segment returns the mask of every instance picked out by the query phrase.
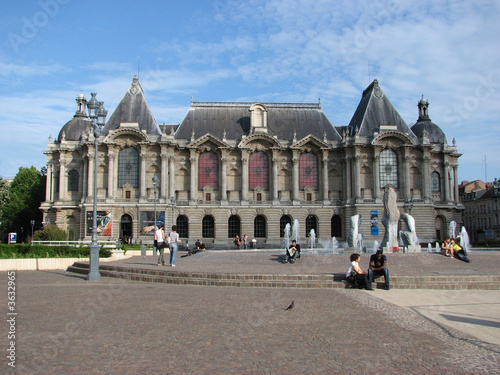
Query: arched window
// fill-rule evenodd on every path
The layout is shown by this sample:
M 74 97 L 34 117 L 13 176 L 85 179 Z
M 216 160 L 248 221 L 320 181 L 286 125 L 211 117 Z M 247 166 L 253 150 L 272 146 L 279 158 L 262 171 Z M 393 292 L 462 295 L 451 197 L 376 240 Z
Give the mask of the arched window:
M 219 178 L 218 169 L 218 160 L 217 155 L 213 152 L 204 152 L 199 156 L 198 169 L 198 184 L 199 190 L 203 190 L 206 186 L 211 186 L 214 190 L 218 190 L 218 182 Z
M 241 237 L 240 228 L 240 219 L 237 215 L 232 215 L 228 220 L 228 238 L 233 238 L 237 236 L 235 235 L 240 235 Z
M 177 217 L 176 223 L 177 227 L 177 231 L 179 235 L 179 237 L 184 238 L 188 238 L 189 236 L 189 232 L 188 219 L 185 215 L 181 215 Z
M 309 237 L 310 235 L 311 230 L 314 229 L 316 236 L 317 239 L 318 235 L 317 221 L 316 217 L 312 215 L 309 215 L 306 219 L 305 227 L 306 231 L 306 237 Z
M 398 183 L 398 170 L 397 155 L 392 149 L 386 149 L 381 152 L 380 157 L 380 187 L 383 188 L 388 184 L 392 184 L 395 188 L 399 188 Z
M 249 160 L 249 189 L 253 190 L 254 189 L 259 186 L 264 190 L 268 190 L 268 176 L 269 174 L 268 159 L 267 155 L 263 152 L 256 152 L 251 154 Z
M 288 215 L 283 215 L 280 219 L 280 237 L 285 237 L 285 228 L 287 224 L 290 224 L 290 235 L 291 233 L 292 218 Z
M 202 237 L 205 238 L 214 238 L 214 232 L 215 234 L 214 227 L 214 218 L 211 216 L 205 216 L 202 221 Z
M 78 192 L 79 188 L 78 189 L 79 183 L 79 173 L 75 170 L 73 169 L 68 172 L 68 191 L 71 192 Z
M 122 188 L 121 187 L 126 184 L 129 183 L 136 188 L 139 186 L 139 156 L 138 152 L 135 148 L 131 147 L 126 147 L 120 151 L 118 161 L 118 187 Z
M 259 215 L 255 217 L 254 222 L 254 237 L 259 238 L 265 238 L 266 236 L 266 220 L 264 216 L 260 215 Z
M 438 172 L 432 172 L 431 175 L 431 192 L 436 192 L 436 193 L 441 191 L 440 176 Z
M 318 190 L 318 160 L 316 155 L 310 152 L 306 152 L 301 154 L 299 160 L 299 189 L 302 190 L 307 186 L 310 186 L 314 188 L 314 190 Z
M 334 215 L 331 220 L 331 237 L 335 237 L 338 238 L 342 237 L 342 226 L 341 217 L 337 215 Z

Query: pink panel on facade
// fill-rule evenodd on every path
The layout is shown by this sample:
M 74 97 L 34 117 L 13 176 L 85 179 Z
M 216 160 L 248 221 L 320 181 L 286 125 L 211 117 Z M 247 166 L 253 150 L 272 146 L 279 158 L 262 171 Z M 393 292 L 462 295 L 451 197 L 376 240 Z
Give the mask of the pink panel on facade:
M 269 180 L 269 175 L 268 158 L 265 153 L 261 152 L 256 152 L 250 155 L 249 162 L 249 189 L 254 189 L 259 186 L 264 190 L 268 190 Z
M 200 191 L 207 186 L 211 186 L 214 190 L 218 190 L 218 164 L 217 155 L 212 152 L 205 152 L 200 155 L 198 166 L 198 173 L 199 171 L 198 180 L 198 187 Z
M 310 186 L 314 188 L 314 190 L 318 190 L 318 161 L 316 155 L 308 152 L 301 155 L 299 159 L 299 189 L 303 190 L 306 186 Z

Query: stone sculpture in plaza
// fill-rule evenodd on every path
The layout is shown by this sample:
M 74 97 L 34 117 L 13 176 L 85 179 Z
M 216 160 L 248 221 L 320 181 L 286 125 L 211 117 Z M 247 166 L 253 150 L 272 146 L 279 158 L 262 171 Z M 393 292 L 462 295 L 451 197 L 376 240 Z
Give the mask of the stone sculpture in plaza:
M 384 209 L 384 213 L 382 218 L 382 222 L 385 228 L 385 234 L 382 242 L 380 247 L 385 248 L 398 247 L 398 224 L 400 216 L 400 212 L 397 206 L 397 195 L 395 190 L 392 185 L 388 185 L 385 189 L 383 200 Z
M 401 239 L 403 245 L 408 247 L 418 245 L 418 239 L 416 234 L 416 230 L 415 219 L 410 215 L 405 213 L 401 213 L 401 219 L 405 222 L 406 228 L 400 232 Z
M 361 215 L 357 214 L 359 215 L 355 215 L 350 218 L 350 228 L 348 238 L 348 246 L 353 248 L 357 246 L 359 230 L 359 228 L 361 224 Z

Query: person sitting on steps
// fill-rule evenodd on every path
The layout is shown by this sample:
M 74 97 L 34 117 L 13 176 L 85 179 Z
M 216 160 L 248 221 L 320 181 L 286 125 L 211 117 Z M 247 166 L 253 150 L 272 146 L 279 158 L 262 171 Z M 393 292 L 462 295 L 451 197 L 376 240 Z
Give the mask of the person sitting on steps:
M 350 262 L 349 267 L 346 273 L 346 279 L 352 278 L 354 281 L 354 285 L 357 285 L 362 288 L 363 286 L 367 290 L 373 291 L 372 287 L 368 280 L 366 272 L 363 271 L 359 265 L 360 258 L 360 254 L 354 253 L 350 255 Z
M 371 255 L 368 273 L 368 282 L 371 287 L 373 279 L 379 277 L 383 275 L 385 283 L 385 289 L 388 290 L 390 289 L 389 282 L 389 272 L 387 266 L 387 257 L 383 254 L 383 250 L 377 250 L 376 254 Z

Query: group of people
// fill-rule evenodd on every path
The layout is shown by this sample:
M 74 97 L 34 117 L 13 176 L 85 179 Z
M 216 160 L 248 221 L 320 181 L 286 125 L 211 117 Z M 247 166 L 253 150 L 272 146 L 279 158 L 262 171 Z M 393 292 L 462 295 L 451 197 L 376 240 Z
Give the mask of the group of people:
M 156 228 L 154 237 L 155 245 L 159 252 L 159 256 L 157 264 L 159 266 L 165 266 L 164 251 L 166 246 L 169 246 L 170 252 L 170 266 L 175 268 L 175 260 L 178 249 L 178 245 L 181 241 L 177 232 L 177 226 L 175 225 L 172 226 L 172 230 L 167 237 L 161 224 Z
M 383 275 L 385 284 L 384 286 L 385 290 L 390 290 L 389 273 L 387 266 L 387 257 L 384 255 L 382 250 L 377 250 L 375 254 L 371 255 L 368 271 L 366 272 L 358 265 L 361 258 L 360 254 L 356 253 L 351 254 L 350 259 L 350 263 L 346 275 L 347 280 L 352 281 L 354 285 L 371 291 L 373 290 L 372 285 L 374 279 Z
M 242 238 L 238 235 L 235 236 L 235 240 L 233 242 L 236 246 L 237 250 L 241 248 L 239 247 L 243 245 L 243 249 L 252 248 L 256 248 L 257 246 L 257 240 L 255 239 L 250 240 L 252 241 L 248 241 L 248 237 L 245 233 Z
M 467 255 L 463 249 L 460 245 L 460 241 L 459 238 L 454 238 L 446 237 L 442 243 L 441 248 L 442 254 L 448 257 L 452 258 L 456 258 L 469 263 L 470 261 L 467 256 Z

